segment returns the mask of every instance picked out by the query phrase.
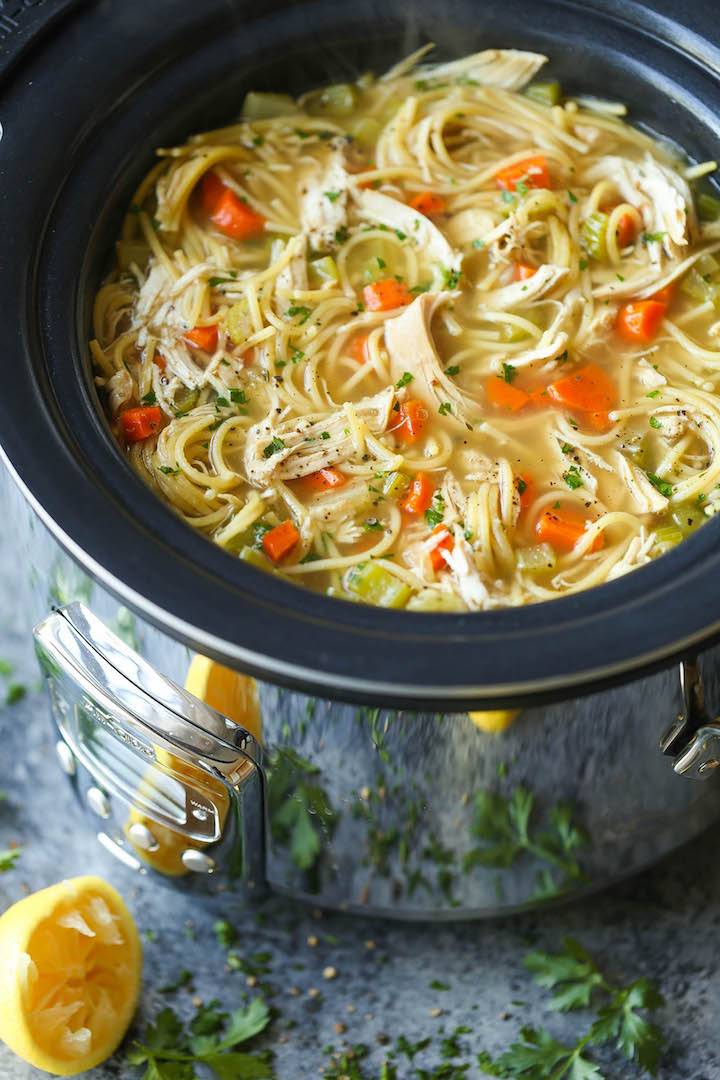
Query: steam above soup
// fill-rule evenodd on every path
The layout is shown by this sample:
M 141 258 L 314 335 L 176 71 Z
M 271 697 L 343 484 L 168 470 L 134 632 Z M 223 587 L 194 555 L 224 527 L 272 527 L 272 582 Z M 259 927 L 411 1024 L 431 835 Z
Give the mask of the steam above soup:
M 496 49 L 431 67 L 415 56 L 383 76 L 314 91 L 296 101 L 281 94 L 248 94 L 241 122 L 165 151 L 138 189 L 118 242 L 116 266 L 97 296 L 92 354 L 115 431 L 135 468 L 182 517 L 236 557 L 331 595 L 415 610 L 474 610 L 543 600 L 607 581 L 665 552 L 720 507 L 720 403 L 715 391 L 720 364 L 720 203 L 707 193 L 694 197 L 689 184 L 715 165 L 687 167 L 653 139 L 622 122 L 623 108 L 590 99 L 564 99 L 558 83 L 537 80 L 544 56 Z

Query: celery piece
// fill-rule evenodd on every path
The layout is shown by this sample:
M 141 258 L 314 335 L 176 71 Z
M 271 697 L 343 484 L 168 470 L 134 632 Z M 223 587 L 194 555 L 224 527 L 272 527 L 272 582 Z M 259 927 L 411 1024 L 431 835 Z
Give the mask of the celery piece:
M 442 592 L 429 588 L 423 590 L 411 597 L 407 604 L 407 610 L 427 612 L 453 612 L 465 610 L 465 606 L 461 600 L 453 594 Z
M 261 551 L 254 547 L 246 546 L 240 550 L 239 557 L 244 561 L 259 569 L 268 572 L 273 572 L 273 567 L 269 560 Z
M 199 398 L 199 391 L 196 389 L 184 388 L 176 397 L 174 401 L 174 405 L 177 411 L 184 413 L 188 412 L 195 407 Z
M 696 261 L 694 265 L 701 275 L 706 276 L 715 277 L 720 269 L 720 265 L 715 257 L 707 253 L 703 253 Z
M 347 577 L 347 587 L 368 603 L 387 608 L 397 608 L 404 607 L 412 592 L 411 588 L 395 576 L 377 561 L 369 561 L 358 564 L 349 571 Z
M 226 317 L 226 326 L 228 334 L 235 345 L 240 345 L 252 334 L 252 324 L 250 318 L 247 300 L 244 298 L 231 306 L 228 311 Z
M 609 216 L 601 212 L 595 212 L 587 217 L 582 224 L 581 242 L 585 250 L 594 258 L 604 262 L 607 258 L 607 229 Z
M 700 303 L 710 302 L 717 306 L 720 305 L 720 284 L 706 279 L 695 267 L 691 267 L 689 271 L 684 275 L 680 285 L 681 291 Z
M 696 204 L 699 217 L 705 221 L 714 221 L 720 219 L 720 199 L 705 192 L 700 192 L 696 198 Z
M 656 538 L 659 544 L 675 545 L 679 543 L 684 537 L 683 531 L 678 526 L 664 526 L 656 529 Z
M 243 104 L 242 113 L 243 118 L 250 120 L 265 120 L 287 115 L 294 115 L 302 111 L 290 95 L 278 93 L 251 91 L 246 96 Z
M 555 106 L 561 103 L 562 95 L 562 88 L 560 82 L 556 80 L 550 81 L 541 81 L 535 82 L 528 86 L 524 92 L 527 97 L 539 103 L 551 106 Z
M 328 86 L 322 89 L 309 94 L 305 100 L 305 107 L 307 112 L 315 116 L 330 116 L 343 117 L 351 114 L 357 105 L 358 95 L 357 89 L 350 84 L 341 83 Z
M 679 504 L 672 509 L 672 519 L 677 527 L 681 530 L 684 536 L 688 535 L 703 522 L 705 516 L 696 503 L 690 502 Z
M 310 262 L 310 273 L 321 285 L 328 282 L 335 283 L 339 282 L 339 274 L 337 266 L 334 259 L 328 255 Z
M 374 118 L 365 116 L 360 118 L 352 124 L 349 132 L 361 147 L 365 149 L 372 148 L 377 141 L 381 130 L 381 124 Z
M 409 477 L 399 472 L 390 472 L 385 478 L 382 488 L 382 492 L 384 496 L 397 499 L 403 496 L 409 485 Z
M 542 543 L 538 545 L 519 549 L 517 553 L 517 568 L 530 573 L 539 573 L 556 567 L 556 556 L 551 544 Z

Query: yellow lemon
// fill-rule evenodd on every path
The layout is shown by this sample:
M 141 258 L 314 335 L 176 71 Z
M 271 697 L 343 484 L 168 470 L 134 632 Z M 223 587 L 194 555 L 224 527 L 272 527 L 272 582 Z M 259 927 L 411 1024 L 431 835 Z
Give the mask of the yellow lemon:
M 473 711 L 468 714 L 475 725 L 482 730 L 488 733 L 499 733 L 507 729 L 518 714 L 520 710 L 496 710 L 492 711 Z
M 86 876 L 63 881 L 18 901 L 0 917 L 0 1038 L 20 1057 L 39 1069 L 62 1076 L 74 1075 L 101 1063 L 116 1049 L 131 1022 L 140 993 L 142 953 L 138 932 L 123 901 L 115 889 L 98 877 Z
M 261 735 L 260 711 L 255 681 L 200 654 L 196 654 L 190 664 L 185 683 L 186 690 L 247 730 L 260 741 Z M 149 819 L 142 811 L 132 807 L 124 831 L 131 844 L 130 826 L 135 823 L 143 824 L 152 832 L 157 846 L 150 851 L 144 850 L 133 844 L 138 855 L 147 865 L 167 876 L 178 877 L 189 873 L 182 861 L 182 853 L 190 848 L 201 849 L 207 844 Z M 224 823 L 229 807 L 229 795 L 221 781 L 209 776 L 206 771 L 194 766 L 164 750 L 160 750 L 157 755 L 159 763 L 168 767 L 171 771 L 200 785 L 211 794 L 219 812 L 221 828 Z M 149 774 L 140 784 L 140 792 L 152 797 L 155 785 L 153 774 Z

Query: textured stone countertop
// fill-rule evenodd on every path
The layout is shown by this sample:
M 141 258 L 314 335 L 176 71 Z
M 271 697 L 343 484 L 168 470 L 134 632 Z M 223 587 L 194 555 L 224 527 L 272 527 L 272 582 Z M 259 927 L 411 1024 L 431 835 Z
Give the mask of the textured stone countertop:
M 498 921 L 445 925 L 388 923 L 320 913 L 287 900 L 270 900 L 261 911 L 244 911 L 235 905 L 199 901 L 154 882 L 140 880 L 96 844 L 57 767 L 47 709 L 21 615 L 14 607 L 13 576 L 17 558 L 8 542 L 1 542 L 0 656 L 16 665 L 11 679 L 29 686 L 25 698 L 0 710 L 0 787 L 6 796 L 0 803 L 0 850 L 17 843 L 23 849 L 14 869 L 0 876 L 0 911 L 27 893 L 66 877 L 91 872 L 108 878 L 126 898 L 144 939 L 144 980 L 140 1009 L 129 1038 L 139 1038 L 147 1021 L 169 1004 L 184 1018 L 194 1014 L 193 1000 L 218 998 L 224 1010 L 237 1007 L 248 990 L 245 973 L 227 968 L 226 953 L 211 928 L 217 918 L 231 919 L 238 931 L 237 951 L 242 955 L 269 954 L 261 980 L 270 983 L 277 1016 L 256 1044 L 273 1050 L 277 1080 L 301 1080 L 322 1075 L 332 1061 L 323 1048 L 365 1043 L 370 1049 L 359 1076 L 377 1080 L 384 1056 L 401 1034 L 412 1042 L 431 1035 L 431 1044 L 414 1062 L 428 1073 L 416 1073 L 405 1057 L 395 1057 L 398 1080 L 430 1075 L 443 1063 L 441 1040 L 462 1024 L 471 1030 L 459 1038 L 463 1051 L 454 1064 L 470 1063 L 467 1072 L 442 1072 L 442 1077 L 481 1077 L 475 1055 L 483 1048 L 496 1056 L 516 1038 L 521 1024 L 546 1025 L 555 1036 L 574 1043 L 590 1023 L 587 1013 L 559 1015 L 547 1011 L 548 994 L 533 984 L 521 961 L 530 946 L 556 950 L 567 933 L 580 941 L 614 980 L 628 982 L 644 974 L 656 982 L 667 1002 L 656 1018 L 668 1040 L 659 1073 L 663 1080 L 720 1080 L 720 858 L 714 829 L 663 863 L 624 884 L 575 905 Z M 43 1075 L 0 1045 L 0 1079 L 29 1080 Z M 94 1080 L 141 1077 L 143 1071 L 126 1064 L 123 1050 L 93 1072 Z M 637 1067 L 614 1055 L 604 1058 L 603 1076 L 617 1080 L 643 1075 Z M 159 990 L 186 970 L 193 974 L 189 986 L 164 995 Z M 337 970 L 331 982 L 322 976 L 327 965 Z M 448 986 L 447 990 L 431 989 L 433 980 Z

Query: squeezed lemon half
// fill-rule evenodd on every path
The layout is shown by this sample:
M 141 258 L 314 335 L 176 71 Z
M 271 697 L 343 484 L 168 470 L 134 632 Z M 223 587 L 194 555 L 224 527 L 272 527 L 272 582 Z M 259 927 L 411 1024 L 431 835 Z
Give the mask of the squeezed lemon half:
M 18 901 L 0 917 L 0 1037 L 17 1055 L 35 1067 L 57 1075 L 66 1076 L 88 1070 L 106 1059 L 120 1043 L 135 1013 L 141 985 L 142 950 L 138 932 L 123 901 L 115 889 L 98 877 L 86 876 L 63 881 Z

